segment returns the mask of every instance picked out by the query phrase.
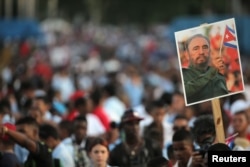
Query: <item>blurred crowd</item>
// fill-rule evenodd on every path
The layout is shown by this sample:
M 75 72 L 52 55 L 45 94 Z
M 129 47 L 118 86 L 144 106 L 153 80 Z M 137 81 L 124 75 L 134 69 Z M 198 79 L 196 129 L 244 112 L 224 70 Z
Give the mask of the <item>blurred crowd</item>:
M 186 107 L 183 92 L 175 44 L 170 41 L 166 35 L 166 26 L 154 26 L 147 28 L 128 26 L 121 27 L 86 24 L 72 26 L 71 32 L 67 33 L 56 31 L 46 31 L 43 39 L 38 40 L 31 38 L 19 40 L 6 40 L 1 43 L 0 122 L 5 125 L 2 131 L 8 134 L 7 130 L 26 133 L 24 129 L 20 129 L 20 125 L 31 124 L 33 118 L 37 124 L 39 140 L 44 142 L 52 151 L 52 157 L 59 160 L 60 166 L 71 167 L 97 166 L 98 162 L 105 161 L 114 166 L 125 166 L 142 167 L 149 163 L 153 167 L 162 162 L 168 166 L 194 166 L 199 164 L 189 159 L 195 152 L 194 148 L 201 146 L 199 136 L 194 137 L 195 145 L 193 145 L 193 136 L 200 134 L 209 133 L 210 144 L 214 143 L 215 129 L 205 132 L 199 129 L 204 128 L 195 121 L 203 118 L 203 114 L 212 116 L 212 109 L 210 101 Z M 250 72 L 246 63 L 249 58 L 242 56 L 242 63 L 245 85 L 245 91 L 220 99 L 225 134 L 226 138 L 225 142 L 230 150 L 250 150 L 250 131 L 249 127 L 250 117 Z M 26 145 L 22 143 L 25 148 L 15 144 L 21 141 L 15 140 L 7 149 L 11 149 L 19 164 L 23 165 L 32 149 Z M 13 138 L 9 133 L 10 138 L 2 138 L 0 142 L 0 151 L 4 155 L 6 143 Z M 192 142 L 192 146 L 189 151 L 177 142 L 184 141 Z M 107 154 L 104 159 L 96 157 L 98 151 Z M 64 146 L 56 150 L 59 144 Z M 59 154 L 64 151 L 65 155 Z

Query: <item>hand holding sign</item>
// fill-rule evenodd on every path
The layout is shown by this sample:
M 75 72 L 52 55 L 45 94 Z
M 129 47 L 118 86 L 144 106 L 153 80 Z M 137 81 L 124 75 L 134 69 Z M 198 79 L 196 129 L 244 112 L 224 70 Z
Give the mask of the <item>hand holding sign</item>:
M 213 66 L 217 69 L 220 74 L 225 75 L 226 71 L 226 67 L 224 62 L 221 56 L 216 56 L 212 58 L 212 66 Z

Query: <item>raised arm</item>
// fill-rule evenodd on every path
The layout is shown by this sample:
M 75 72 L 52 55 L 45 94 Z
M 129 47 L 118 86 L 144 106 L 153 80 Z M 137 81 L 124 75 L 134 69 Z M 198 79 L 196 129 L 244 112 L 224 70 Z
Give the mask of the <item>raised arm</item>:
M 20 132 L 15 131 L 7 128 L 6 126 L 2 125 L 0 125 L 0 135 L 2 136 L 7 135 L 12 139 L 18 144 L 27 149 L 31 152 L 35 153 L 37 150 L 37 146 L 36 142 L 30 139 L 24 134 Z

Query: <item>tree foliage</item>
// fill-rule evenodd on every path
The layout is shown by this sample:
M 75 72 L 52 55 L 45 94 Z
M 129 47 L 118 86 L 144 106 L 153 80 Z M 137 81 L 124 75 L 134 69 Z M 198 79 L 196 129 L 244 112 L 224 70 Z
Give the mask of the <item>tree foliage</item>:
M 82 14 L 86 21 L 92 21 L 100 23 L 107 23 L 118 24 L 131 23 L 148 24 L 158 22 L 167 22 L 177 16 L 186 15 L 200 15 L 212 13 L 221 14 L 221 13 L 226 14 L 230 12 L 230 1 L 224 0 L 185 0 L 156 0 L 152 1 L 148 0 L 69 0 L 60 0 L 58 5 L 60 11 L 63 11 L 64 15 L 69 16 L 67 17 L 72 18 L 77 14 Z

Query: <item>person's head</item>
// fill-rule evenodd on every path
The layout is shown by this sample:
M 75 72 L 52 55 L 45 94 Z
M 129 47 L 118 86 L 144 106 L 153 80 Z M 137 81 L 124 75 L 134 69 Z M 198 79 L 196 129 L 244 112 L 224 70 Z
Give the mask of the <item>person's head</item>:
M 240 133 L 240 135 L 243 135 L 246 131 L 250 121 L 249 115 L 250 116 L 249 112 L 250 110 L 250 103 L 244 99 L 238 99 L 233 102 L 232 103 L 230 109 L 232 116 L 232 123 L 234 131 Z
M 103 87 L 103 91 L 107 98 L 108 97 L 116 96 L 116 88 L 114 84 L 110 83 L 109 83 L 104 86 Z
M 178 91 L 177 91 L 173 93 L 171 103 L 171 109 L 177 114 L 183 114 L 185 107 L 185 102 L 183 93 L 182 93 Z
M 80 113 L 80 114 L 84 115 L 88 112 L 87 109 L 87 99 L 84 97 L 81 97 L 77 98 L 74 102 L 74 106 Z
M 70 121 L 66 120 L 62 120 L 58 125 L 60 138 L 63 139 L 68 138 L 66 137 L 70 137 L 73 132 L 73 123 Z
M 29 108 L 28 111 L 27 116 L 33 117 L 37 122 L 39 124 L 41 124 L 43 121 L 43 114 L 39 108 L 35 106 L 33 106 Z
M 117 123 L 113 121 L 110 123 L 110 128 L 108 132 L 107 133 L 107 141 L 110 143 L 112 143 L 116 141 L 120 136 L 120 131 L 118 123 Z
M 136 113 L 131 109 L 129 109 L 125 111 L 121 119 L 121 127 L 124 131 L 125 133 L 126 139 L 130 140 L 130 139 L 132 140 L 138 137 L 139 135 L 139 122 L 143 119 L 136 115 Z
M 60 140 L 59 134 L 57 129 L 53 126 L 49 124 L 44 124 L 40 126 L 39 132 L 39 136 L 41 140 L 45 142 L 45 143 L 49 148 L 53 149 L 59 144 Z
M 35 98 L 34 107 L 38 107 L 40 111 L 41 111 L 43 115 L 50 109 L 50 101 L 48 97 L 46 96 L 38 96 Z
M 163 120 L 164 116 L 166 113 L 166 108 L 164 102 L 160 100 L 155 100 L 157 101 L 153 101 L 150 108 L 148 109 L 150 109 L 150 113 L 154 120 L 154 122 L 156 122 L 161 124 Z
M 198 105 L 192 105 L 190 106 L 186 106 L 184 110 L 184 114 L 187 119 L 187 120 L 191 120 L 191 119 L 196 117 L 197 113 L 197 107 L 196 106 Z
M 75 134 L 76 141 L 77 143 L 81 143 L 81 141 L 85 139 L 87 134 L 87 120 L 85 116 L 79 116 L 75 118 L 73 122 L 74 125 L 73 126 L 74 129 L 73 130 L 74 136 Z
M 228 145 L 223 143 L 214 143 L 216 144 L 212 144 L 208 149 L 208 151 L 232 151 Z
M 3 98 L 5 99 L 0 100 L 0 112 L 4 114 L 9 114 L 11 110 L 11 108 L 9 100 L 7 98 Z
M 103 101 L 103 93 L 100 88 L 96 88 L 91 92 L 90 97 L 90 98 L 94 107 L 101 105 L 102 105 Z
M 195 142 L 202 148 L 207 147 L 214 143 L 215 142 L 216 134 L 214 122 L 213 117 L 212 115 L 204 115 L 197 117 L 197 118 L 194 122 L 193 126 L 191 130 L 194 137 Z
M 196 68 L 201 69 L 206 69 L 209 64 L 210 58 L 210 43 L 209 39 L 205 36 L 201 34 L 196 34 L 188 39 L 186 42 L 186 50 L 189 57 L 189 61 L 190 65 Z
M 88 155 L 90 158 L 92 162 L 95 167 L 99 167 L 106 166 L 107 162 L 108 162 L 109 154 L 108 142 L 103 138 L 99 137 L 93 137 L 95 138 L 90 138 L 86 144 L 87 144 L 86 148 Z
M 23 95 L 27 97 L 28 99 L 30 98 L 32 99 L 35 95 L 35 87 L 30 80 L 26 80 L 22 82 L 21 83 L 21 87 L 20 89 Z
M 26 136 L 32 140 L 37 141 L 39 140 L 39 126 L 35 119 L 33 117 L 27 116 L 22 118 L 21 117 L 18 121 L 17 119 L 16 125 L 17 131 L 22 133 L 26 135 Z
M 184 129 L 189 130 L 188 121 L 188 119 L 183 115 L 177 115 L 174 120 L 173 125 L 173 130 L 176 131 L 182 129 Z
M 207 167 L 208 167 L 208 151 L 232 151 L 229 146 L 223 143 L 214 143 L 216 144 L 212 144 L 208 149 L 204 156 L 203 163 L 204 166 Z
M 246 133 L 248 128 L 249 122 L 248 113 L 247 115 L 246 111 L 242 110 L 243 111 L 236 112 L 232 117 L 232 123 L 233 129 L 235 133 L 238 132 L 240 134 L 244 134 Z
M 169 167 L 169 162 L 166 158 L 162 157 L 153 157 L 155 158 L 151 158 L 148 163 L 147 166 L 148 167 Z
M 194 149 L 192 136 L 191 132 L 184 129 L 182 129 L 177 131 L 176 131 L 173 136 L 172 140 L 173 144 L 173 150 L 175 158 L 179 161 L 179 163 L 187 164 L 188 161 L 190 157 L 191 156 Z

